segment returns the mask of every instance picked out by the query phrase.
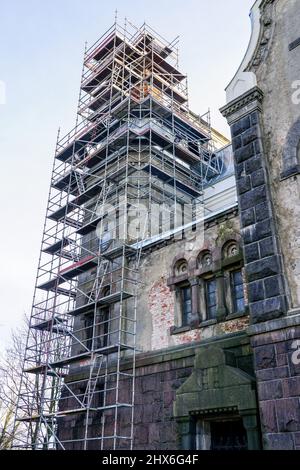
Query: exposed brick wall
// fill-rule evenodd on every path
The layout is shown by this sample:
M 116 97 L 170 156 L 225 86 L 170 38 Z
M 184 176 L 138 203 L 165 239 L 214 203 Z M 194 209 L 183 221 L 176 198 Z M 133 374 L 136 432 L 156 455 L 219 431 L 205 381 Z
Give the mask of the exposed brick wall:
M 293 364 L 292 357 L 295 350 L 292 347 L 294 340 L 300 338 L 300 326 L 293 328 L 288 328 L 262 334 L 253 337 L 251 343 L 254 349 L 254 357 L 258 389 L 262 431 L 264 438 L 264 447 L 267 449 L 276 450 L 300 449 L 300 365 Z
M 249 317 L 247 316 L 239 319 L 235 319 L 230 321 L 227 321 L 221 324 L 220 325 L 224 333 L 231 333 L 245 330 L 249 324 Z
M 174 294 L 167 285 L 165 277 L 162 276 L 158 281 L 154 283 L 149 292 L 149 313 L 152 319 L 153 325 L 151 343 L 151 350 L 156 350 L 169 347 L 171 341 L 173 345 L 188 344 L 192 342 L 207 338 L 209 336 L 221 335 L 225 333 L 232 333 L 245 330 L 249 324 L 249 316 L 224 321 L 212 326 L 193 329 L 179 334 L 173 335 L 170 341 L 170 328 L 174 326 L 175 307 L 174 302 Z
M 170 329 L 174 324 L 174 294 L 167 285 L 167 281 L 165 277 L 161 277 L 158 281 L 154 283 L 149 292 L 149 314 L 151 315 L 153 324 L 151 350 L 164 348 L 169 346 Z M 186 332 L 180 335 L 173 337 L 173 344 L 179 344 L 187 343 L 194 341 L 200 340 L 201 334 L 200 330 L 191 330 L 193 331 Z

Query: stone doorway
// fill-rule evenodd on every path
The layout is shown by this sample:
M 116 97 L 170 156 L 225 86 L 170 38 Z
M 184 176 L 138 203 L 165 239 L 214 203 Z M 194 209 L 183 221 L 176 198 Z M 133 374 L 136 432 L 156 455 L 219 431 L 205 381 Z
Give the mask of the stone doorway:
M 196 355 L 194 369 L 191 375 L 177 391 L 174 406 L 174 415 L 178 422 L 179 432 L 181 443 L 180 447 L 184 450 L 241 450 L 255 450 L 260 448 L 260 433 L 258 427 L 258 415 L 255 386 L 255 378 L 236 367 L 234 354 L 217 347 L 202 348 Z

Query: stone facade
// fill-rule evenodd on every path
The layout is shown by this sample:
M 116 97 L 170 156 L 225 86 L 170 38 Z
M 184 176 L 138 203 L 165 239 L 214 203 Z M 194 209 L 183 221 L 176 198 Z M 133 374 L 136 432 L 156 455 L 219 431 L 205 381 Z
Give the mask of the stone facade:
M 197 425 L 198 417 L 209 422 L 213 418 L 212 414 L 242 417 L 248 429 L 250 446 L 256 449 L 260 448 L 260 434 L 257 409 L 252 354 L 248 336 L 243 331 L 227 334 L 196 342 L 188 342 L 176 347 L 139 354 L 136 363 L 134 431 L 134 449 L 160 450 L 197 449 Z M 189 382 L 195 373 L 200 373 L 204 370 L 203 391 L 213 400 L 204 400 L 200 397 L 200 405 L 194 406 L 187 412 L 183 411 L 182 403 L 190 400 L 190 389 Z M 71 418 L 64 418 L 59 431 L 65 438 L 80 438 L 84 430 L 85 422 Z M 101 424 L 101 416 L 90 417 L 90 425 L 96 436 Z M 128 387 L 125 380 L 120 387 L 122 391 L 121 400 L 126 395 Z M 131 367 L 129 358 L 123 362 L 122 372 Z M 81 443 L 72 442 L 70 449 L 80 449 Z M 219 401 L 214 394 L 214 386 L 220 390 Z M 97 449 L 97 443 L 90 442 L 89 449 Z M 199 358 L 204 357 L 205 366 L 200 365 Z M 200 382 L 197 378 L 198 396 L 201 389 Z M 210 383 L 211 370 L 214 374 L 213 383 Z M 69 380 L 79 379 L 74 374 Z M 123 448 L 121 442 L 119 448 Z
M 232 390 L 225 381 L 221 381 L 219 385 L 220 392 L 224 399 L 223 405 L 219 402 L 211 403 L 208 410 L 204 399 L 202 403 L 202 412 L 206 422 L 210 423 L 210 416 L 223 418 L 242 419 L 247 423 L 254 420 L 256 437 L 253 445 L 258 449 L 260 445 L 260 432 L 257 426 L 258 412 L 255 396 L 255 382 L 253 370 L 253 359 L 248 337 L 245 332 L 249 324 L 247 293 L 244 291 L 245 308 L 239 312 L 235 311 L 232 302 L 230 275 L 232 269 L 242 269 L 244 263 L 241 249 L 240 226 L 236 206 L 231 209 L 222 212 L 217 216 L 206 218 L 203 228 L 204 233 L 197 233 L 188 239 L 163 241 L 142 254 L 140 271 L 143 282 L 138 298 L 137 340 L 139 352 L 136 359 L 135 402 L 135 429 L 134 448 L 154 450 L 198 448 L 197 426 L 199 407 L 193 410 L 196 414 L 192 415 L 189 409 L 184 416 L 176 412 L 177 402 L 183 387 L 188 388 L 185 383 L 199 367 L 198 355 L 203 351 L 206 359 L 209 349 L 213 358 L 217 347 L 217 357 L 225 351 L 228 364 L 220 364 L 220 373 L 233 367 L 236 372 L 250 386 L 252 399 L 251 415 L 241 413 L 235 401 L 238 396 L 242 399 L 244 392 L 242 384 L 237 385 L 234 397 L 229 406 L 225 398 L 231 396 Z M 190 323 L 182 326 L 180 315 L 181 303 L 176 291 L 182 283 L 189 282 L 192 290 L 193 317 Z M 63 419 L 59 427 L 60 432 L 64 439 L 74 440 L 83 438 L 85 423 L 80 417 L 76 418 L 70 416 Z M 206 311 L 205 284 L 207 277 L 216 279 L 217 284 L 216 305 L 216 317 L 210 320 Z M 97 435 L 101 421 L 101 413 L 91 414 L 89 426 L 91 435 Z M 79 369 L 74 366 L 66 381 L 75 383 L 85 377 L 84 368 Z M 129 388 L 125 380 L 120 385 L 121 395 L 126 397 Z M 132 368 L 130 356 L 124 357 L 123 366 L 125 372 L 128 363 Z M 70 449 L 81 449 L 81 443 L 71 442 Z M 178 262 L 186 262 L 186 270 L 178 271 Z M 187 438 L 183 438 L 186 426 L 192 429 Z M 60 409 L 70 408 L 71 404 L 69 399 Z M 92 441 L 88 444 L 90 449 L 96 448 L 97 444 Z M 72 386 L 76 395 L 82 393 L 76 386 Z M 214 367 L 213 372 L 218 380 L 219 372 Z M 124 431 L 126 423 L 121 419 L 122 425 Z M 111 416 L 111 422 L 113 430 L 113 416 Z M 210 376 L 211 372 L 207 370 L 206 375 Z M 118 448 L 122 448 L 121 441 Z
M 241 231 L 244 243 L 244 252 L 248 285 L 249 299 L 249 305 L 252 322 L 256 323 L 280 316 L 286 312 L 286 303 L 282 263 L 270 193 L 267 163 L 264 152 L 263 140 L 261 132 L 261 108 L 263 96 L 259 89 L 254 88 L 234 102 L 223 111 L 231 125 L 235 163 L 237 186 L 240 207 Z
M 295 94 L 299 77 L 299 2 L 292 0 L 288 2 L 280 0 L 265 0 L 256 2 L 252 10 L 253 24 L 253 34 L 246 56 L 237 73 L 227 89 L 228 104 L 222 110 L 230 125 L 232 134 L 245 261 L 249 296 L 250 326 L 247 330 L 254 353 L 254 365 L 257 382 L 258 397 L 264 449 L 279 450 L 299 449 L 300 422 L 298 341 L 299 333 L 299 282 L 298 269 L 300 249 L 299 236 L 299 162 L 300 134 L 299 129 L 300 103 Z
M 254 350 L 254 363 L 258 386 L 258 392 L 261 421 L 264 438 L 264 448 L 272 450 L 280 449 L 285 450 L 300 450 L 300 430 L 299 426 L 300 420 L 300 361 L 294 361 L 296 345 L 295 341 L 299 340 L 300 334 L 299 318 L 290 317 L 274 321 L 266 322 L 263 329 L 253 326 L 248 330 L 251 337 L 251 344 Z
M 205 297 L 204 286 L 201 286 L 201 279 L 213 273 L 222 275 L 222 249 L 229 241 L 240 241 L 240 227 L 236 208 L 206 221 L 203 233 L 195 233 L 194 238 L 170 241 L 163 246 L 156 246 L 142 257 L 140 269 L 140 276 L 143 280 L 143 284 L 139 292 L 137 334 L 138 347 L 143 351 L 153 351 L 178 345 L 209 338 L 229 332 L 239 331 L 248 326 L 247 309 L 239 315 L 234 315 L 233 309 L 230 305 L 230 293 L 225 300 L 227 306 L 224 313 L 224 299 L 219 298 L 218 303 L 219 318 L 210 322 L 205 316 L 205 308 L 204 301 Z M 194 323 L 181 328 L 180 317 L 180 301 L 176 293 L 176 285 L 186 281 L 189 282 L 196 297 L 193 303 L 194 313 Z M 212 256 L 211 265 L 203 269 L 198 266 L 199 257 L 209 252 Z M 174 271 L 176 263 L 184 260 L 187 264 L 187 271 L 179 276 L 175 276 Z M 229 261 L 233 263 L 239 263 L 243 266 L 243 258 L 239 255 Z M 219 277 L 219 282 L 223 281 Z

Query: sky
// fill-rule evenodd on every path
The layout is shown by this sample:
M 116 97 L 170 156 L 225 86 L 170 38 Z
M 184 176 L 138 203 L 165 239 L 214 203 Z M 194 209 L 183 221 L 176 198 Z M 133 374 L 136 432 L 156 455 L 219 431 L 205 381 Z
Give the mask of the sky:
M 0 147 L 1 169 L 0 192 L 1 209 L 0 228 L 0 350 L 8 344 L 11 330 L 21 322 L 24 314 L 30 312 L 34 286 L 58 126 L 62 136 L 74 127 L 85 41 L 91 46 L 112 24 L 117 10 L 118 20 L 122 25 L 125 17 L 138 26 L 146 22 L 165 38 L 171 41 L 179 35 L 180 70 L 188 74 L 190 106 L 195 113 L 204 114 L 210 107 L 213 126 L 229 137 L 229 129 L 218 109 L 225 104 L 225 88 L 241 63 L 249 41 L 251 29 L 248 15 L 254 0 L 85 0 L 0 0 Z

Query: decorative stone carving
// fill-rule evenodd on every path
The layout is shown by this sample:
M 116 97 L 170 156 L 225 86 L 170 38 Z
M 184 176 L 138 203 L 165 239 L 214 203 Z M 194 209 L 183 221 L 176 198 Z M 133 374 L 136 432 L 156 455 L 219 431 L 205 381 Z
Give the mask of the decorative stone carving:
M 275 24 L 273 18 L 274 0 L 265 0 L 260 6 L 261 15 L 260 22 L 260 34 L 258 42 L 253 56 L 246 69 L 246 71 L 255 71 L 267 57 L 270 47 Z
M 207 251 L 201 255 L 200 256 L 199 262 L 199 266 L 202 270 L 203 269 L 210 267 L 212 264 L 212 257 L 211 253 Z
M 238 120 L 244 116 L 256 110 L 261 110 L 261 106 L 263 101 L 263 94 L 261 90 L 256 86 L 220 109 L 222 115 L 228 120 L 229 126 L 233 122 Z
M 230 258 L 235 256 L 239 253 L 239 249 L 237 244 L 236 242 L 232 242 L 225 246 L 224 253 L 224 257 L 226 258 Z
M 175 275 L 180 276 L 187 273 L 188 268 L 188 264 L 187 261 L 183 260 L 181 260 L 177 262 L 175 266 Z

